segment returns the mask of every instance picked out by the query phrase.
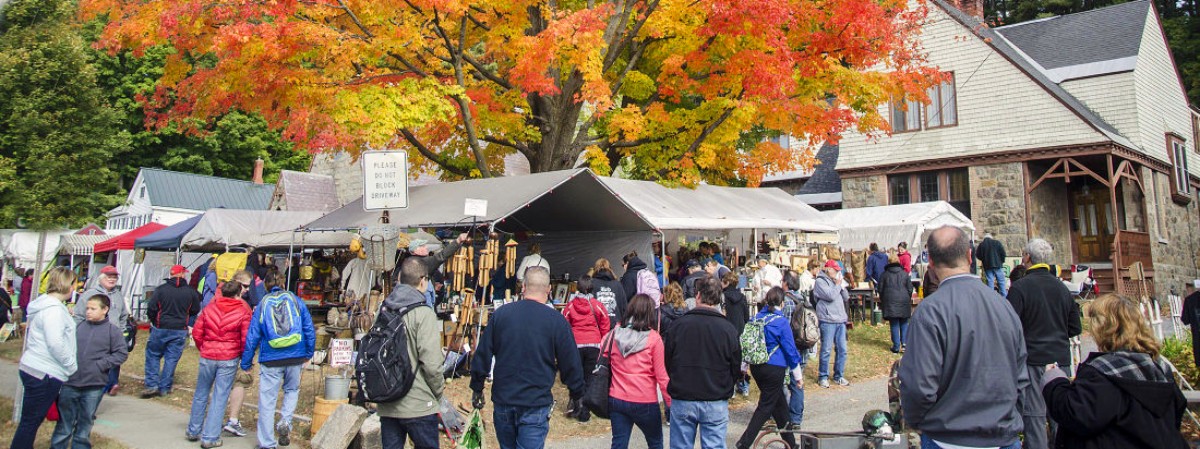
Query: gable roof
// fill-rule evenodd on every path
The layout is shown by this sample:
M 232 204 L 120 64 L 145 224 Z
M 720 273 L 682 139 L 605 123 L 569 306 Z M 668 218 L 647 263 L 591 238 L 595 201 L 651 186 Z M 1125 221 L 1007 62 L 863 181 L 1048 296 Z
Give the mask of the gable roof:
M 1020 23 L 996 28 L 998 32 L 1040 66 L 1056 82 L 1089 76 L 1130 71 L 1134 68 L 1150 6 L 1149 1 L 1141 0 L 1077 13 Z
M 275 187 L 271 185 L 256 184 L 252 182 L 152 168 L 142 168 L 140 174 L 147 189 L 152 206 L 204 211 L 215 208 L 258 210 L 264 210 L 269 206 Z
M 288 211 L 317 211 L 326 212 L 331 211 L 341 206 L 337 194 L 335 181 L 332 176 L 285 170 L 281 170 L 276 190 L 281 197 Z
M 1023 72 L 1087 124 L 1115 143 L 1130 149 L 1138 148 L 1129 139 L 1122 135 L 1112 126 L 1057 84 L 1042 70 L 1040 66 L 998 32 L 982 23 L 978 18 L 965 13 L 942 0 L 933 0 L 933 3 L 962 25 L 975 34 L 985 43 Z

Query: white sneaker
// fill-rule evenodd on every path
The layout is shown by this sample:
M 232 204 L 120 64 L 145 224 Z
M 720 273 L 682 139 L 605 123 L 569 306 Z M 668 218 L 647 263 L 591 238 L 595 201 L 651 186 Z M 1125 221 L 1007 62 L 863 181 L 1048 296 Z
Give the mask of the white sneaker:
M 240 422 L 236 422 L 228 421 L 222 429 L 233 436 L 239 437 L 243 437 L 247 435 L 247 433 L 243 427 L 241 426 Z

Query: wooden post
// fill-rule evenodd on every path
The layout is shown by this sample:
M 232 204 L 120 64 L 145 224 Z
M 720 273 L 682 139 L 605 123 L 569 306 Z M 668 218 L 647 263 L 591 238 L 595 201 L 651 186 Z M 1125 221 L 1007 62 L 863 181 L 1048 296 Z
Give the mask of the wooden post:
M 1023 176 L 1025 209 L 1025 218 L 1027 241 L 1032 238 L 1032 213 L 1030 179 L 1029 162 L 1022 162 Z

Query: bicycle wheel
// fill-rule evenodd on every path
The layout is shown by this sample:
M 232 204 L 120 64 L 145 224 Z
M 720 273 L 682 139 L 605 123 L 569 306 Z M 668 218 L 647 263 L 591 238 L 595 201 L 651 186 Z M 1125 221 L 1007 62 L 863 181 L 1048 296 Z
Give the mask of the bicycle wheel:
M 793 449 L 781 438 L 780 434 L 772 430 L 765 430 L 759 434 L 752 445 L 752 449 Z

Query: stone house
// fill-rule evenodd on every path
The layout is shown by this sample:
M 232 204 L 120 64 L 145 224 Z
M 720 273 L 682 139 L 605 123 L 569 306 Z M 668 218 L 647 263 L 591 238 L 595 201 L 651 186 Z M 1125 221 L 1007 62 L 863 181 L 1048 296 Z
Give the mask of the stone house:
M 921 39 L 930 61 L 947 75 L 947 81 L 929 90 L 930 105 L 900 99 L 881 107 L 892 122 L 892 135 L 876 138 L 848 133 L 841 141 L 837 169 L 841 179 L 844 208 L 947 200 L 973 220 L 979 232 L 990 232 L 1005 244 L 1011 255 L 1018 254 L 1029 238 L 1043 238 L 1054 244 L 1059 265 L 1084 264 L 1096 269 L 1103 290 L 1114 289 L 1130 292 L 1137 286 L 1126 267 L 1141 262 L 1153 290 L 1182 292 L 1184 284 L 1200 277 L 1197 262 L 1200 240 L 1198 115 L 1190 106 L 1152 1 L 1136 1 L 1086 12 L 994 28 L 980 25 L 981 1 L 963 0 L 955 4 L 932 0 Z

